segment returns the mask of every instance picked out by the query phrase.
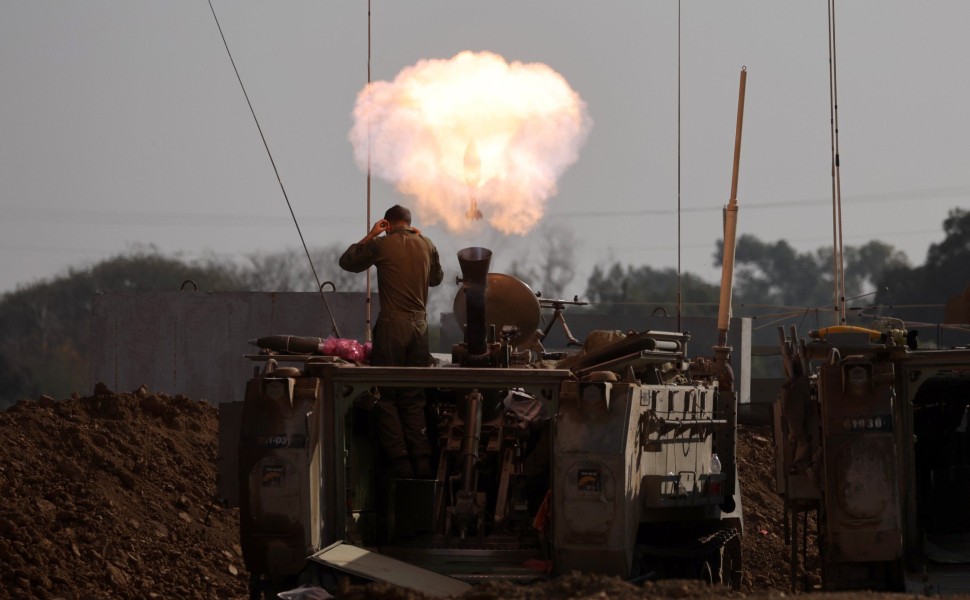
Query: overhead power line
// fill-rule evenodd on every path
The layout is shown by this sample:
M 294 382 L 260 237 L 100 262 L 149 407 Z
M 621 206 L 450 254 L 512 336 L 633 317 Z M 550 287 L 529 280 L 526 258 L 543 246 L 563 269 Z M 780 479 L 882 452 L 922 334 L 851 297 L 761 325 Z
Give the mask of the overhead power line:
M 271 216 L 250 214 L 178 212 L 167 210 L 163 212 L 116 209 L 76 208 L 56 208 L 25 206 L 0 207 L 0 218 L 7 221 L 77 224 L 108 224 L 166 226 L 235 227 L 256 226 L 263 227 L 293 224 L 285 215 Z M 970 185 L 918 190 L 849 196 L 843 198 L 847 205 L 970 197 Z M 608 218 L 638 215 L 676 215 L 676 209 L 634 209 L 622 211 L 561 211 L 550 208 L 546 218 Z M 787 208 L 798 208 L 806 205 L 829 204 L 831 199 L 821 198 L 808 199 L 746 203 L 745 211 Z M 336 221 L 349 223 L 359 220 L 359 215 L 328 214 L 320 217 L 301 217 L 303 222 L 324 224 Z M 712 204 L 703 206 L 682 208 L 682 212 L 720 212 L 723 206 Z
M 107 209 L 27 207 L 16 206 L 12 207 L 0 207 L 0 218 L 7 221 L 96 225 L 143 225 L 147 226 L 210 227 L 222 228 L 231 227 L 259 227 L 292 226 L 292 221 L 281 213 L 275 216 L 249 214 L 223 213 L 166 212 Z M 358 218 L 350 215 L 328 215 L 319 217 L 303 218 L 303 222 L 324 224 L 338 221 L 350 223 Z
M 955 198 L 970 197 L 970 186 L 955 186 L 942 188 L 931 188 L 920 190 L 855 195 L 842 197 L 845 206 L 860 204 Z M 668 208 L 657 208 L 655 209 L 635 209 L 616 211 L 550 211 L 549 218 L 589 218 L 593 217 L 606 218 L 634 216 L 676 215 L 676 209 Z M 746 203 L 745 211 L 765 209 L 792 208 L 800 208 L 807 205 L 830 205 L 831 198 L 817 198 L 753 202 Z M 720 212 L 723 208 L 721 204 L 706 205 L 680 208 L 682 212 L 696 213 L 707 212 Z

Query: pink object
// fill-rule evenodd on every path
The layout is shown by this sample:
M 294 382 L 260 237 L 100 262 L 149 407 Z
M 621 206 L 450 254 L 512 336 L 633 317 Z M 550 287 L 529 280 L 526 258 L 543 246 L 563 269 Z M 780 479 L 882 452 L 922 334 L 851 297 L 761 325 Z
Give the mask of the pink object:
M 360 362 L 364 362 L 369 356 L 371 344 L 362 344 L 355 339 L 343 338 L 335 338 L 331 336 L 319 344 L 319 352 L 325 355 L 336 356 L 349 361 Z
M 338 339 L 332 336 L 328 336 L 320 345 L 319 351 L 325 355 L 336 355 L 336 346 Z

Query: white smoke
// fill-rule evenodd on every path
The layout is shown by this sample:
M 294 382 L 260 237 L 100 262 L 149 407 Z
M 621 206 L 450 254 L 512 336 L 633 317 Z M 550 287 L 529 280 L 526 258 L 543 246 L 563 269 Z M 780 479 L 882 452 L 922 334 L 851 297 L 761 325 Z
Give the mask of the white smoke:
M 399 191 L 416 199 L 413 208 L 423 223 L 443 222 L 451 231 L 464 232 L 476 224 L 466 216 L 475 200 L 489 225 L 506 234 L 525 234 L 541 219 L 548 200 L 556 194 L 558 177 L 575 162 L 592 124 L 583 101 L 562 76 L 544 64 L 509 62 L 495 53 L 465 51 L 448 60 L 424 60 L 402 70 L 392 82 L 379 81 L 369 84 L 358 94 L 350 136 L 358 166 L 366 170 L 369 159 L 372 173 L 394 184 Z M 466 156 L 478 153 L 477 173 L 470 173 Z

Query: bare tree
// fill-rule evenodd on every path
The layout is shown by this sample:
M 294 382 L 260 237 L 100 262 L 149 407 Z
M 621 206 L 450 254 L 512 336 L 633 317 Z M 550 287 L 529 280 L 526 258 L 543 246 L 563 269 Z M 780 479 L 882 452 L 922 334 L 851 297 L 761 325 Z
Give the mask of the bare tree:
M 313 270 L 303 249 L 294 249 L 271 253 L 253 253 L 246 256 L 247 265 L 242 268 L 241 277 L 252 291 L 315 291 L 317 286 L 313 268 L 321 284 L 327 282 L 332 283 L 337 291 L 363 291 L 366 287 L 364 274 L 350 273 L 341 269 L 337 263 L 344 249 L 336 244 L 325 247 L 310 249 Z
M 562 298 L 566 293 L 566 286 L 575 278 L 575 250 L 579 243 L 573 230 L 559 225 L 542 225 L 537 232 L 537 251 L 529 253 L 527 260 L 514 260 L 510 266 L 511 274 L 524 281 L 547 298 Z

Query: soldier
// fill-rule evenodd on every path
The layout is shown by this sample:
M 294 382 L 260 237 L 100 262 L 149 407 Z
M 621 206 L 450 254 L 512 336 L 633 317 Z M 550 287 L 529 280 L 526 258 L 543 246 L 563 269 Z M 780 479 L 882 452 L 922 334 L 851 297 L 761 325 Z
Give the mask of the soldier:
M 411 225 L 411 212 L 406 208 L 396 205 L 387 210 L 383 219 L 376 222 L 364 238 L 347 249 L 339 260 L 340 267 L 351 272 L 361 272 L 372 266 L 377 267 L 380 310 L 373 333 L 372 366 L 429 366 L 432 362 L 429 346 L 426 307 L 429 286 L 438 286 L 444 278 L 437 250 L 432 241 Z M 430 458 L 431 450 L 426 431 L 424 391 L 419 388 L 383 388 L 374 409 L 383 451 L 390 464 L 390 478 L 431 478 Z

